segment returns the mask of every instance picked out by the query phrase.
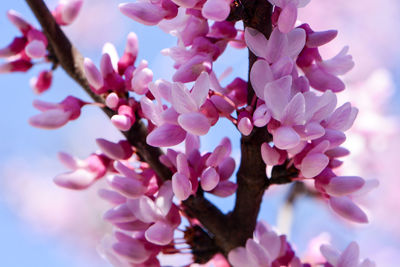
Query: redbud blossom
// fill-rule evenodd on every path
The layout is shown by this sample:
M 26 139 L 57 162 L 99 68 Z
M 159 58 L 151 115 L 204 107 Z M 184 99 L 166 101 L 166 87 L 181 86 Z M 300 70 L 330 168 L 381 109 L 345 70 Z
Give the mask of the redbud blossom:
M 32 126 L 45 129 L 56 129 L 61 127 L 65 125 L 68 121 L 77 119 L 80 115 L 82 106 L 88 104 L 79 99 L 72 96 L 69 96 L 61 102 L 56 104 L 37 100 L 33 102 L 34 107 L 43 112 L 42 113 L 32 117 L 29 120 L 29 122 Z
M 53 16 L 54 16 L 57 23 L 64 26 L 70 24 L 75 20 L 78 15 L 83 3 L 83 0 L 61 0 L 53 12 Z

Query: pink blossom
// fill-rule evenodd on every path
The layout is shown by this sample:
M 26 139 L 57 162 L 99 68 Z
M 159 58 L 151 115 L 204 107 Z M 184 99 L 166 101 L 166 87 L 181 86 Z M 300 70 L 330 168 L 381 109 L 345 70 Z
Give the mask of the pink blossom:
M 116 266 L 160 266 L 157 255 L 174 245 L 174 234 L 185 212 L 173 200 L 184 201 L 202 191 L 224 198 L 236 192 L 237 185 L 229 179 L 235 170 L 235 160 L 231 157 L 232 147 L 229 139 L 224 138 L 212 152 L 200 152 L 200 136 L 206 135 L 219 119 L 224 117 L 232 122 L 243 136 L 251 136 L 255 126 L 269 132 L 259 143 L 263 162 L 269 167 L 276 165 L 284 169 L 298 169 L 298 176 L 294 180 L 314 179 L 315 188 L 337 214 L 354 222 L 364 223 L 369 220 L 354 197 L 373 188 L 377 184 L 357 176 L 345 176 L 334 173 L 342 162 L 339 158 L 349 152 L 339 146 L 346 140 L 345 133 L 352 125 L 359 111 L 348 102 L 336 108 L 337 100 L 335 93 L 344 90 L 344 83 L 337 77 L 349 71 L 354 65 L 347 46 L 331 59 L 323 60 L 318 48 L 336 37 L 337 31 L 314 32 L 307 24 L 294 28 L 297 17 L 297 9 L 307 4 L 309 0 L 269 0 L 274 6 L 272 21 L 273 30 L 268 39 L 255 29 L 237 30 L 234 22 L 225 21 L 230 13 L 233 0 L 144 0 L 133 3 L 121 4 L 119 8 L 123 14 L 145 25 L 157 25 L 178 38 L 177 46 L 165 49 L 162 53 L 173 58 L 175 71 L 171 82 L 164 80 L 153 81 L 153 73 L 145 59 L 135 65 L 138 54 L 138 42 L 136 34 L 130 33 L 121 59 L 112 43 L 105 43 L 99 69 L 88 57 L 84 61 L 84 71 L 91 90 L 105 100 L 106 107 L 113 110 L 111 121 L 119 131 L 130 131 L 143 118 L 148 131 L 146 143 L 155 147 L 169 147 L 185 142 L 183 152 L 177 148 L 167 150 L 158 158 L 171 173 L 170 181 L 158 176 L 145 161 L 147 157 L 125 140 L 115 143 L 102 139 L 95 140 L 103 154 L 93 154 L 85 160 L 79 160 L 65 153 L 60 153 L 60 159 L 71 171 L 57 176 L 54 180 L 58 185 L 72 189 L 85 189 L 101 178 L 107 176 L 107 187 L 98 193 L 113 206 L 102 217 L 112 224 L 115 230 L 112 236 L 103 243 L 101 254 Z M 233 249 L 227 257 L 232 266 L 286 266 L 299 267 L 303 265 L 283 235 L 279 236 L 263 223 L 257 223 L 253 238 L 247 240 L 245 246 Z M 33 27 L 14 12 L 8 12 L 9 19 L 23 33 L 0 52 L 9 62 L 0 66 L 0 72 L 27 71 L 36 59 L 46 58 L 48 42 L 44 34 Z M 240 49 L 246 46 L 257 58 L 251 68 L 249 77 L 251 85 L 238 77 L 225 87 L 218 80 L 213 64 L 225 50 L 229 42 Z M 79 117 L 82 106 L 89 104 L 70 96 L 58 104 L 35 101 L 34 106 L 43 112 L 29 120 L 33 126 L 51 129 L 58 128 Z M 369 260 L 359 263 L 358 246 L 351 244 L 341 255 L 328 248 L 323 249 L 329 265 L 340 266 L 373 266 Z M 82 0 L 62 1 L 53 14 L 59 25 L 67 25 L 75 19 L 82 5 Z M 51 82 L 51 72 L 43 72 L 32 83 L 37 92 L 47 90 Z M 254 88 L 254 96 L 248 93 L 249 88 Z M 191 88 L 184 83 L 195 82 Z
M 144 96 L 148 91 L 148 86 L 153 78 L 153 72 L 148 67 L 148 61 L 142 60 L 136 67 L 134 66 L 138 52 L 138 43 L 136 33 L 128 33 L 127 44 L 123 55 L 120 59 L 115 48 L 111 43 L 106 43 L 103 48 L 103 55 L 100 64 L 100 71 L 89 58 L 85 58 L 84 63 L 84 71 L 93 92 L 100 94 L 106 93 L 110 90 L 119 93 L 131 91 Z
M 69 96 L 59 103 L 52 103 L 36 100 L 33 103 L 34 107 L 43 112 L 42 113 L 32 117 L 29 120 L 29 122 L 32 126 L 45 129 L 56 129 L 61 127 L 65 125 L 69 121 L 77 119 L 80 115 L 82 106 L 88 104 L 79 99 L 72 96 Z
M 112 159 L 117 160 L 121 160 L 127 159 L 131 157 L 133 153 L 132 147 L 128 141 L 124 140 L 122 140 L 117 143 L 114 143 L 100 138 L 95 140 L 97 144 L 105 155 Z
M 12 23 L 25 35 L 27 34 L 30 29 L 32 29 L 32 25 L 25 20 L 22 16 L 22 15 L 17 12 L 14 10 L 9 10 L 7 13 L 7 17 L 11 23 Z
M 1 73 L 20 72 L 25 72 L 29 70 L 33 65 L 30 61 L 31 60 L 22 59 L 18 59 L 0 65 L 0 75 Z
M 97 180 L 101 178 L 106 174 L 110 161 L 107 157 L 97 154 L 93 154 L 84 160 L 80 160 L 73 157 L 68 154 L 64 153 L 60 153 L 59 156 L 60 161 L 66 165 L 71 171 L 58 175 L 54 178 L 54 182 L 58 185 L 67 188 L 77 190 L 86 189 L 91 185 Z
M 52 81 L 52 76 L 53 78 L 52 71 L 43 71 L 39 73 L 38 77 L 34 77 L 30 80 L 30 84 L 33 89 L 35 93 L 40 94 L 46 91 L 50 88 Z
M 296 61 L 297 65 L 302 69 L 309 80 L 311 86 L 316 89 L 322 91 L 330 90 L 337 92 L 344 90 L 345 87 L 343 82 L 336 76 L 345 74 L 351 69 L 353 68 L 354 64 L 350 55 L 347 55 L 348 47 L 344 47 L 336 56 L 328 60 L 323 60 L 317 48 L 336 37 L 336 31 L 317 33 L 312 30 L 308 24 L 304 24 L 300 26 L 305 29 L 307 36 L 307 40 L 306 45 Z
M 143 24 L 148 25 L 155 25 L 157 24 L 168 15 L 168 12 L 162 7 L 161 2 L 157 3 L 153 3 L 149 1 L 145 1 L 141 2 L 129 3 L 119 5 L 120 11 L 125 15 Z
M 339 252 L 330 245 L 322 245 L 320 248 L 322 254 L 326 259 L 328 263 L 334 267 L 372 267 L 376 266 L 374 262 L 368 259 L 360 260 L 359 251 L 359 245 L 355 242 L 351 242 L 342 253 Z
M 78 15 L 83 3 L 83 0 L 61 0 L 53 12 L 53 16 L 55 17 L 57 23 L 64 26 L 70 24 L 75 20 Z
M 267 40 L 263 34 L 254 29 L 246 27 L 245 32 L 245 39 L 246 43 L 249 48 L 257 57 L 265 59 L 269 64 L 277 62 L 281 58 L 287 56 L 291 58 L 295 57 L 300 53 L 303 48 L 305 44 L 306 38 L 306 33 L 303 29 L 299 28 L 294 29 L 287 33 L 281 33 L 276 27 L 272 32 L 269 40 Z
M 265 267 L 278 265 L 283 266 L 302 266 L 294 264 L 300 261 L 293 254 L 287 258 L 286 257 L 287 252 L 290 252 L 290 245 L 287 244 L 285 236 L 279 236 L 262 222 L 258 222 L 255 230 L 253 239 L 247 239 L 245 247 L 238 247 L 230 251 L 228 257 L 229 262 L 235 267 L 251 266 L 258 267 Z
M 221 197 L 226 197 L 232 194 L 236 191 L 237 185 L 228 180 L 233 173 L 235 168 L 235 161 L 229 155 L 231 151 L 231 145 L 229 139 L 225 138 L 221 141 L 220 145 L 217 146 L 212 153 L 206 153 L 202 156 L 199 151 L 199 141 L 197 136 L 188 134 L 185 141 L 187 149 L 185 153 L 179 153 L 169 149 L 167 155 L 162 157 L 162 163 L 176 170 L 172 178 L 172 188 L 175 195 L 179 200 L 185 200 L 198 189 L 199 182 L 203 190 L 204 190 Z
M 7 14 L 8 19 L 20 30 L 23 36 L 14 38 L 14 40 L 7 46 L 1 49 L 0 50 L 0 57 L 6 58 L 7 62 L 0 65 L 0 73 L 6 73 L 18 71 L 27 72 L 33 65 L 32 59 L 39 59 L 45 57 L 47 54 L 47 46 L 48 44 L 47 39 L 43 33 L 24 20 L 20 14 L 13 10 L 9 10 Z
M 311 0 L 268 0 L 270 3 L 280 8 L 279 13 L 279 17 L 277 23 L 278 28 L 281 32 L 286 33 L 293 29 L 294 26 L 297 18 L 297 8 L 306 6 L 310 1 Z
M 183 141 L 185 137 L 184 133 L 187 132 L 196 135 L 205 135 L 211 126 L 210 120 L 202 113 L 200 109 L 207 99 L 208 93 L 210 87 L 207 73 L 203 72 L 198 78 L 195 83 L 192 90 L 189 92 L 182 83 L 175 83 L 170 86 L 165 87 L 165 84 L 159 83 L 151 90 L 156 95 L 160 95 L 156 98 L 161 98 L 161 88 L 165 88 L 168 92 L 164 92 L 164 97 L 171 101 L 173 111 L 168 109 L 163 112 L 167 117 L 167 112 L 172 112 L 171 115 L 175 114 L 171 121 L 167 122 L 168 118 L 166 117 L 162 118 L 157 114 L 156 110 L 161 111 L 164 109 L 159 106 L 154 105 L 145 98 L 141 102 L 142 109 L 145 111 L 145 115 L 154 122 L 161 125 L 151 132 L 147 137 L 147 141 L 150 145 L 159 146 L 168 146 L 177 144 Z M 174 136 L 177 138 L 170 138 Z M 157 102 L 160 103 L 161 99 Z
M 15 37 L 13 41 L 7 46 L 1 49 L 0 50 L 0 57 L 10 57 L 19 54 L 25 47 L 27 43 L 27 39 L 24 37 Z
M 228 16 L 230 12 L 230 5 L 232 1 L 233 0 L 207 0 L 202 9 L 202 14 L 205 18 L 217 21 L 221 21 L 225 20 Z

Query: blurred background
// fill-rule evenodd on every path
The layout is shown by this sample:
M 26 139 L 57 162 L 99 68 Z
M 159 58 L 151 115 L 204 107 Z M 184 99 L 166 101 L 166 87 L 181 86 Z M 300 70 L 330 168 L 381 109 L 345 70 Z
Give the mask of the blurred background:
M 266 192 L 260 216 L 279 231 L 286 233 L 300 256 L 307 257 L 313 253 L 307 246 L 324 242 L 330 242 L 339 249 L 343 249 L 352 239 L 360 244 L 362 256 L 375 260 L 379 266 L 397 266 L 393 259 L 400 254 L 400 195 L 398 191 L 400 184 L 397 167 L 400 162 L 400 111 L 399 76 L 400 72 L 399 27 L 400 2 L 393 0 L 382 0 L 378 3 L 370 0 L 331 0 L 321 1 L 314 0 L 305 8 L 300 10 L 299 20 L 309 23 L 314 30 L 339 29 L 339 36 L 324 48 L 323 55 L 326 59 L 339 52 L 344 45 L 349 45 L 356 66 L 345 78 L 347 90 L 339 94 L 340 102 L 350 101 L 361 110 L 354 126 L 347 134 L 346 146 L 352 153 L 346 160 L 339 173 L 362 176 L 367 179 L 378 179 L 381 186 L 365 197 L 356 200 L 368 213 L 371 223 L 363 226 L 348 223 L 331 212 L 325 203 L 306 196 L 299 196 L 291 208 L 286 206 L 286 213 L 280 212 L 290 190 L 289 186 L 274 187 Z M 50 65 L 40 64 L 27 73 L 20 74 L 0 75 L 1 107 L 0 126 L 0 235 L 3 241 L 0 245 L 1 265 L 7 267 L 38 266 L 100 267 L 109 265 L 97 255 L 96 248 L 105 232 L 110 231 L 110 226 L 103 222 L 101 217 L 107 206 L 97 195 L 97 189 L 103 186 L 101 181 L 88 190 L 77 192 L 59 188 L 52 182 L 52 178 L 66 169 L 57 161 L 57 151 L 64 151 L 83 159 L 97 149 L 94 138 L 104 138 L 116 141 L 123 137 L 114 129 L 104 114 L 97 107 L 85 107 L 79 120 L 71 122 L 61 129 L 48 131 L 32 128 L 27 122 L 29 117 L 38 113 L 32 106 L 32 101 L 38 98 L 29 86 L 29 79 Z M 177 40 L 155 27 L 145 27 L 119 14 L 118 0 L 86 0 L 76 22 L 65 28 L 67 35 L 83 55 L 99 63 L 102 47 L 107 42 L 114 43 L 121 55 L 124 48 L 127 34 L 133 30 L 139 37 L 139 60 L 146 59 L 156 78 L 170 79 L 173 73 L 172 60 L 161 55 L 160 50 L 174 46 Z M 5 11 L 12 9 L 19 11 L 32 25 L 38 25 L 25 1 L 0 1 L 0 47 L 6 46 L 18 32 L 6 18 Z M 69 94 L 87 100 L 85 93 L 59 68 L 54 74 L 52 89 L 40 96 L 41 101 L 59 102 Z M 225 85 L 238 76 L 243 78 L 247 77 L 247 51 L 229 48 L 214 66 L 218 75 L 231 65 L 235 71 L 224 81 Z M 204 151 L 213 149 L 227 132 L 235 132 L 229 122 L 221 122 L 220 128 L 214 127 L 210 135 L 202 139 L 202 147 Z M 230 211 L 234 198 L 221 199 L 209 196 L 224 211 Z M 238 147 L 239 134 L 232 137 L 236 160 L 241 156 Z M 46 1 L 51 9 L 56 5 L 56 1 Z

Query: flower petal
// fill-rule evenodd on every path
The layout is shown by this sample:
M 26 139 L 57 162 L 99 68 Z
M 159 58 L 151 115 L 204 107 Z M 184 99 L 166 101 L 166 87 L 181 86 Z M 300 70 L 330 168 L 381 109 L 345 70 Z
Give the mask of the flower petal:
M 341 196 L 348 195 L 360 189 L 364 186 L 365 182 L 361 177 L 355 176 L 336 176 L 338 177 L 334 177 L 330 180 L 329 184 L 324 187 L 324 188 L 329 195 L 337 196 Z
M 270 109 L 272 117 L 278 120 L 280 120 L 283 114 L 285 108 L 289 101 L 289 97 L 292 81 L 292 77 L 288 75 L 281 78 L 277 80 L 267 83 L 264 89 L 264 96 L 263 98 L 268 108 Z
M 200 108 L 204 103 L 207 98 L 210 87 L 210 83 L 209 76 L 207 72 L 202 72 L 198 78 L 197 79 L 190 94 L 192 98 L 196 103 L 197 104 L 197 108 Z
M 299 92 L 294 96 L 288 104 L 283 111 L 283 113 L 281 119 L 281 123 L 283 124 L 292 126 L 293 125 L 304 125 L 305 121 L 305 100 L 303 94 Z
M 147 2 L 137 2 L 133 3 L 129 3 L 119 4 L 119 8 L 122 13 L 132 19 L 142 24 L 147 25 L 155 25 L 159 23 L 165 16 L 166 12 L 161 6 Z
M 333 210 L 340 215 L 345 218 L 354 222 L 361 223 L 367 223 L 368 219 L 365 213 L 355 204 L 353 202 L 349 197 L 343 196 L 341 197 L 332 197 L 329 199 L 329 203 Z
M 184 175 L 179 173 L 175 173 L 172 177 L 172 188 L 175 195 L 178 199 L 182 201 L 187 199 L 190 195 L 192 192 L 192 185 L 189 179 L 189 178 Z
M 269 63 L 273 63 L 277 61 L 278 59 L 282 57 L 285 50 L 287 48 L 288 42 L 287 36 L 278 30 L 278 28 L 275 28 L 272 32 L 270 38 L 269 38 L 267 46 L 265 50 L 265 58 Z
M 145 238 L 150 242 L 157 245 L 163 246 L 169 244 L 173 239 L 174 229 L 169 225 L 161 221 L 157 221 L 157 222 L 148 228 L 145 233 Z
M 202 15 L 206 18 L 211 20 L 220 21 L 224 21 L 228 16 L 230 12 L 230 5 L 231 1 L 227 0 L 207 0 L 202 9 Z
M 69 120 L 71 116 L 72 112 L 70 111 L 65 111 L 61 109 L 51 109 L 46 111 L 45 111 L 40 114 L 34 116 L 29 119 L 29 122 L 32 126 L 44 129 L 56 129 L 61 127 L 65 125 Z
M 64 173 L 56 176 L 53 180 L 56 184 L 62 187 L 63 187 L 76 190 L 80 190 L 88 188 L 96 179 L 97 175 L 94 173 L 84 169 L 77 169 L 77 170 L 70 172 Z
M 154 130 L 147 136 L 146 141 L 149 145 L 157 147 L 164 147 L 173 146 L 183 142 L 186 136 L 186 131 L 181 128 L 180 126 L 169 124 L 164 124 Z
M 191 113 L 187 113 L 181 114 L 178 118 L 178 122 L 183 129 L 190 133 L 195 135 L 200 136 L 207 134 L 211 126 L 209 120 L 202 113 L 196 112 L 189 112 Z
M 96 139 L 97 144 L 104 154 L 112 159 L 116 160 L 123 159 L 128 159 L 133 153 L 133 151 L 130 145 L 127 141 L 121 141 L 117 143 L 114 143 L 104 139 L 100 138 Z
M 113 250 L 120 256 L 134 263 L 141 263 L 147 260 L 150 256 L 151 251 L 146 250 L 143 243 L 135 239 L 125 236 L 130 239 L 124 242 L 119 242 L 117 243 L 112 246 Z
M 249 49 L 258 57 L 266 58 L 266 49 L 268 44 L 268 40 L 266 39 L 264 35 L 255 29 L 246 26 L 245 31 L 245 36 L 244 34 L 245 41 Z
M 265 164 L 269 166 L 273 166 L 278 164 L 279 162 L 280 157 L 280 153 L 275 149 L 271 147 L 270 146 L 268 143 L 264 142 L 261 146 L 261 152 L 262 158 Z
M 276 147 L 280 149 L 289 149 L 294 147 L 299 144 L 300 140 L 300 136 L 297 133 L 292 127 L 284 126 L 282 126 L 275 130 L 273 134 L 273 141 Z
M 227 197 L 235 193 L 237 189 L 237 184 L 234 183 L 228 180 L 224 181 L 219 182 L 217 186 L 211 191 L 209 192 L 217 196 L 222 197 Z
M 172 105 L 177 112 L 182 114 L 183 113 L 193 112 L 198 110 L 196 103 L 185 86 L 181 83 L 174 83 L 171 90 L 171 101 Z
M 334 266 L 337 266 L 337 262 L 340 256 L 340 253 L 336 249 L 329 245 L 321 245 L 320 249 L 321 253 L 330 264 Z
M 110 178 L 110 184 L 113 189 L 125 196 L 131 198 L 136 198 L 140 197 L 145 193 L 147 189 L 143 184 L 142 182 L 138 180 L 133 178 L 129 178 L 115 175 Z
M 249 261 L 246 249 L 243 247 L 237 247 L 229 252 L 228 257 L 229 262 L 234 266 L 232 267 L 238 267 L 249 266 L 250 261 Z
M 290 2 L 284 6 L 279 16 L 278 22 L 278 26 L 279 30 L 283 33 L 287 33 L 291 31 L 294 27 L 295 23 L 297 19 L 297 7 L 294 3 Z
M 359 262 L 359 247 L 357 243 L 353 242 L 351 242 L 342 253 L 338 261 L 338 267 L 351 267 L 358 266 Z
M 306 39 L 306 33 L 304 29 L 300 28 L 295 28 L 287 34 L 288 42 L 288 46 L 286 47 L 285 54 L 286 55 L 292 58 L 294 58 L 298 56 L 303 49 L 305 45 Z
M 328 164 L 329 162 L 329 158 L 325 155 L 321 153 L 314 153 L 307 155 L 302 161 L 300 169 L 302 174 L 305 178 L 312 178 L 316 176 L 323 171 Z
M 269 64 L 266 60 L 260 59 L 259 58 L 253 65 L 251 69 L 250 76 L 250 80 L 253 87 L 255 94 L 261 99 L 265 98 L 264 97 L 264 88 L 267 83 L 272 81 L 273 77 L 271 69 Z
M 210 167 L 206 169 L 205 169 L 201 175 L 200 179 L 201 183 L 201 187 L 206 191 L 210 191 L 214 189 L 218 184 L 220 180 L 220 176 L 215 169 L 216 168 Z

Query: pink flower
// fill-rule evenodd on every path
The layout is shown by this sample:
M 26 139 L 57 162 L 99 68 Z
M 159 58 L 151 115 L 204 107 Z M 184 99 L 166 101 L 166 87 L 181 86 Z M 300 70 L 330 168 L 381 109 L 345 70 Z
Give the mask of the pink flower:
M 61 102 L 56 104 L 37 100 L 33 102 L 34 107 L 43 112 L 42 113 L 32 117 L 29 120 L 29 122 L 32 126 L 45 129 L 56 129 L 61 127 L 65 125 L 69 121 L 77 119 L 80 115 L 82 106 L 89 104 L 79 99 L 72 96 L 69 96 Z
M 143 60 L 135 67 L 134 64 L 135 63 L 138 51 L 138 41 L 135 33 L 129 33 L 126 47 L 122 58 L 119 58 L 115 47 L 110 43 L 106 43 L 103 48 L 103 55 L 100 64 L 100 71 L 89 58 L 85 58 L 84 63 L 84 71 L 93 92 L 100 94 L 107 93 L 111 90 L 117 93 L 123 93 L 131 91 L 144 96 L 148 91 L 148 86 L 153 78 L 153 72 L 148 67 L 147 61 Z
M 145 25 L 155 25 L 165 18 L 171 16 L 170 12 L 174 12 L 176 17 L 177 10 L 176 6 L 166 5 L 161 3 L 166 3 L 167 1 L 152 2 L 150 1 L 141 1 L 143 2 L 128 3 L 120 4 L 119 7 L 120 11 L 125 15 L 136 21 L 141 23 Z
M 112 159 L 117 160 L 125 160 L 131 157 L 133 153 L 132 147 L 128 141 L 124 140 L 119 141 L 118 143 L 114 143 L 106 140 L 104 139 L 99 138 L 95 140 L 97 144 L 105 155 Z
M 53 78 L 52 71 L 43 71 L 39 73 L 38 77 L 34 77 L 30 80 L 30 84 L 33 89 L 35 93 L 40 94 L 46 91 L 50 88 L 52 81 L 52 76 Z
M 299 56 L 296 62 L 299 67 L 302 68 L 312 87 L 321 91 L 331 90 L 337 92 L 344 90 L 345 86 L 343 82 L 336 75 L 343 75 L 353 68 L 354 64 L 350 55 L 347 55 L 348 47 L 344 47 L 336 56 L 328 60 L 323 60 L 318 50 L 318 47 L 323 45 L 335 38 L 337 33 L 336 31 L 318 32 L 313 31 L 308 24 L 304 24 L 299 27 L 305 29 L 307 36 L 307 41 L 305 47 Z
M 132 32 L 130 33 L 129 33 L 127 38 L 127 42 L 124 53 L 120 60 L 118 62 L 118 71 L 120 75 L 124 74 L 128 67 L 132 66 L 135 62 L 138 54 L 139 46 L 137 35 L 133 32 Z
M 299 259 L 291 253 L 289 244 L 287 244 L 285 236 L 278 236 L 275 232 L 271 230 L 262 222 L 258 222 L 255 230 L 253 239 L 248 239 L 246 243 L 245 247 L 237 247 L 229 252 L 228 257 L 229 262 L 235 267 L 245 267 L 243 266 L 261 267 L 278 266 L 299 266 Z M 286 258 L 286 256 L 289 251 L 290 256 Z
M 7 46 L 1 49 L 0 50 L 0 57 L 10 57 L 18 54 L 22 51 L 23 51 L 27 43 L 27 41 L 26 37 L 15 37 L 13 41 Z
M 287 33 L 282 33 L 276 27 L 272 32 L 268 41 L 263 34 L 254 29 L 247 27 L 245 30 L 245 40 L 248 47 L 257 57 L 265 59 L 269 64 L 274 63 L 283 57 L 287 57 L 294 58 L 300 53 L 303 48 L 305 44 L 306 37 L 306 33 L 303 29 L 299 28 L 294 29 Z
M 359 257 L 359 245 L 355 242 L 351 242 L 342 253 L 339 252 L 330 245 L 322 245 L 320 248 L 322 254 L 326 259 L 329 264 L 334 267 L 374 267 L 376 266 L 374 262 L 368 259 L 366 259 L 361 261 Z
M 210 120 L 202 113 L 201 108 L 207 98 L 210 85 L 208 74 L 203 72 L 197 79 L 190 93 L 182 83 L 175 83 L 171 85 L 164 83 L 158 83 L 151 87 L 152 92 L 159 104 L 155 106 L 152 102 L 145 98 L 141 100 L 141 106 L 146 117 L 151 120 L 159 126 L 150 133 L 147 138 L 148 144 L 155 146 L 168 146 L 175 145 L 183 141 L 185 137 L 185 132 L 199 136 L 207 133 L 211 126 Z M 160 105 L 161 101 L 161 95 L 167 100 L 171 102 L 173 109 L 168 109 L 164 110 Z
M 18 59 L 16 60 L 10 61 L 6 63 L 2 64 L 0 64 L 0 75 L 1 73 L 20 72 L 25 72 L 29 70 L 33 65 L 30 60 L 22 59 Z
M 23 35 L 22 37 L 17 37 L 7 46 L 1 49 L 0 50 L 0 57 L 4 57 L 8 59 L 8 62 L 0 65 L 0 73 L 6 73 L 18 71 L 24 72 L 28 70 L 33 66 L 32 59 L 39 59 L 45 57 L 47 54 L 47 47 L 48 43 L 47 39 L 43 33 L 33 27 L 33 26 L 23 19 L 21 15 L 15 11 L 11 10 L 7 12 L 8 19 L 20 30 Z
M 106 157 L 102 155 L 94 154 L 90 155 L 87 159 L 83 160 L 77 159 L 66 153 L 59 152 L 59 158 L 62 163 L 72 171 L 57 175 L 54 179 L 54 182 L 58 185 L 69 189 L 80 190 L 88 188 L 91 185 L 97 180 L 103 177 L 106 173 L 110 163 L 110 160 Z
M 83 3 L 83 0 L 61 0 L 53 12 L 53 16 L 55 17 L 57 23 L 64 26 L 70 24 L 75 20 L 78 15 Z
M 212 153 L 208 153 L 201 155 L 199 151 L 199 140 L 197 136 L 188 134 L 186 138 L 186 153 L 179 153 L 169 149 L 166 155 L 162 156 L 160 160 L 167 166 L 176 170 L 172 178 L 172 188 L 175 195 L 179 200 L 186 200 L 192 194 L 196 192 L 200 182 L 202 189 L 220 197 L 226 197 L 232 194 L 236 191 L 237 185 L 228 180 L 234 172 L 235 166 L 235 161 L 229 155 L 231 152 L 231 145 L 229 139 L 225 138 L 221 141 L 220 145 L 217 146 Z
M 232 2 L 232 0 L 207 0 L 203 6 L 202 10 L 202 14 L 205 18 L 217 21 L 224 21 L 228 16 L 230 12 L 230 5 Z
M 7 13 L 7 17 L 10 21 L 12 23 L 24 34 L 24 36 L 33 28 L 31 24 L 26 21 L 26 20 L 21 17 L 23 16 L 14 10 L 9 10 Z
M 315 186 L 317 190 L 324 194 L 324 195 L 328 200 L 331 207 L 336 213 L 349 220 L 359 223 L 367 223 L 368 219 L 364 211 L 353 201 L 353 197 L 366 193 L 379 185 L 375 180 L 370 180 L 366 181 L 360 177 L 354 176 L 336 176 L 330 168 L 325 168 L 320 174 L 315 177 Z
M 297 8 L 306 6 L 310 1 L 311 0 L 268 0 L 270 3 L 280 8 L 278 21 L 277 22 L 278 29 L 283 33 L 287 33 L 291 30 L 292 30 L 294 26 L 297 19 Z
M 111 121 L 115 127 L 122 131 L 128 131 L 132 126 L 135 123 L 136 119 L 133 108 L 127 105 L 120 105 L 116 114 L 111 117 Z

